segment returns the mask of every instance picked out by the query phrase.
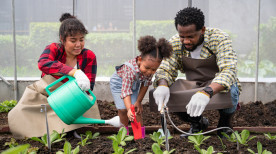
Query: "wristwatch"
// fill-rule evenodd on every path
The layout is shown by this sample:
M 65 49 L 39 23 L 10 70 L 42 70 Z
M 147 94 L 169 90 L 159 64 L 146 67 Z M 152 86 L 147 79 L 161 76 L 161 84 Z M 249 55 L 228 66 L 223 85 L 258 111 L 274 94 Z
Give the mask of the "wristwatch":
M 206 87 L 202 90 L 205 92 L 208 94 L 209 94 L 210 98 L 213 96 L 213 89 L 210 87 Z

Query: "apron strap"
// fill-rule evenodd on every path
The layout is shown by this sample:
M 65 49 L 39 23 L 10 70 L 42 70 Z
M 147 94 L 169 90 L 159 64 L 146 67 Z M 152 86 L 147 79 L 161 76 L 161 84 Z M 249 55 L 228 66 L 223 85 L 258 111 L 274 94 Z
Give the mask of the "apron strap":
M 139 76 L 137 72 L 135 70 L 134 66 L 128 62 L 123 63 L 128 66 L 135 72 L 136 80 L 138 81 L 139 80 Z

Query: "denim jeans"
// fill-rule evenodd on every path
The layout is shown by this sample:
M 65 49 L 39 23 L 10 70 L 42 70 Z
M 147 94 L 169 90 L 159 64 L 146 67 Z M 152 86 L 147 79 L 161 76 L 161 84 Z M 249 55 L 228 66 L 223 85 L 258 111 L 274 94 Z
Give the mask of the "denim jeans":
M 110 87 L 112 95 L 114 99 L 115 104 L 117 109 L 126 109 L 123 99 L 122 100 L 120 96 L 121 94 L 122 82 L 122 78 L 118 76 L 116 72 L 115 72 L 110 79 Z M 137 100 L 140 87 L 140 82 L 137 82 L 135 85 L 135 87 L 132 87 L 131 103 L 134 104 Z
M 219 111 L 223 111 L 222 112 L 230 114 L 235 112 L 236 111 L 239 99 L 239 89 L 237 85 L 237 83 L 236 83 L 232 85 L 231 88 L 230 93 L 231 91 L 231 96 L 233 107 L 231 108 L 222 109 Z

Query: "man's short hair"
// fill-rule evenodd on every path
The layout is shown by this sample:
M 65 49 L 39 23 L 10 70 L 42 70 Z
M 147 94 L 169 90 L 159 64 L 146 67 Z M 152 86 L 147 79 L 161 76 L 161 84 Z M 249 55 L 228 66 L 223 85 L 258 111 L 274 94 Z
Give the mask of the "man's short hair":
M 199 9 L 195 7 L 188 7 L 179 11 L 176 15 L 175 20 L 175 25 L 177 30 L 177 25 L 184 26 L 186 26 L 194 24 L 196 25 L 196 30 L 199 30 L 203 28 L 205 22 L 205 18 L 203 12 Z

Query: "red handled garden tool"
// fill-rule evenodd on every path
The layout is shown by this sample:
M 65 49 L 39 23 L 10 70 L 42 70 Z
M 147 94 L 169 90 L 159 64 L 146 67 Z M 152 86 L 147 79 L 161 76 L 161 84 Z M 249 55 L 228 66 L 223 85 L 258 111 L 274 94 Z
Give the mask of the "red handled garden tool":
M 134 119 L 131 123 L 132 128 L 134 136 L 134 138 L 135 140 L 143 138 L 142 137 L 141 123 L 139 122 L 137 122 L 136 118 L 134 105 L 131 105 L 131 111 L 134 117 Z

